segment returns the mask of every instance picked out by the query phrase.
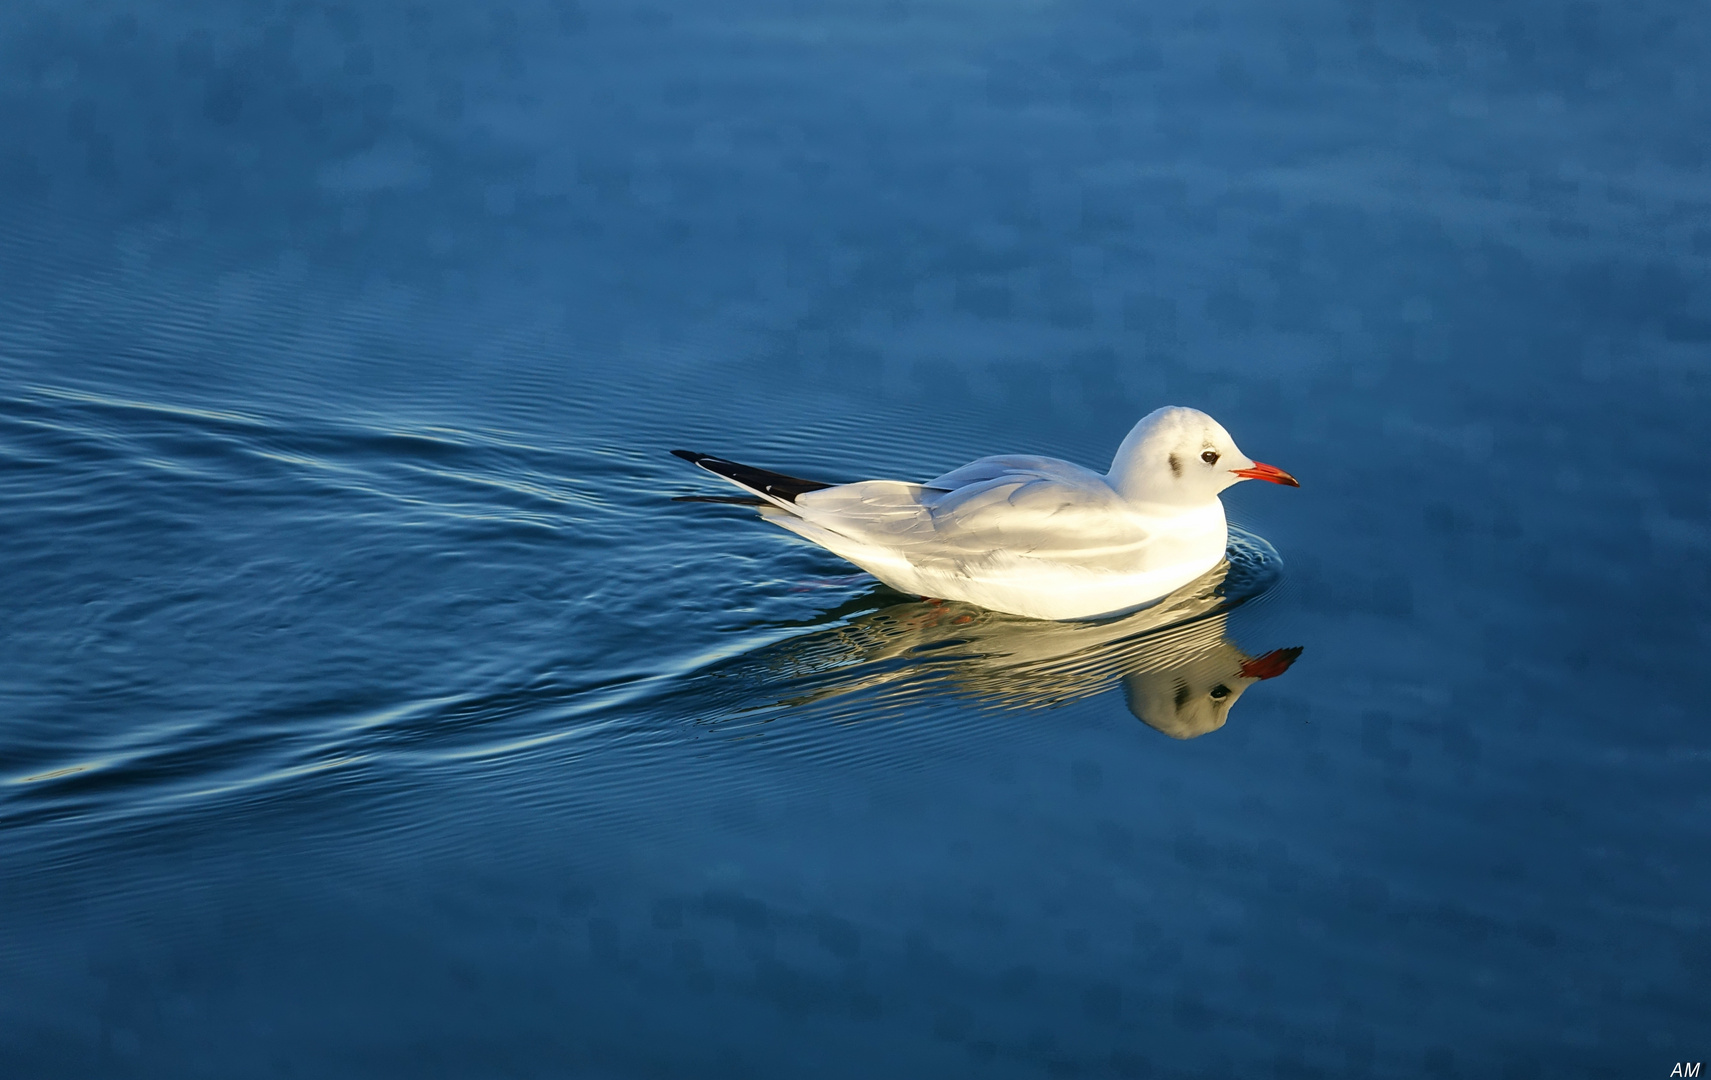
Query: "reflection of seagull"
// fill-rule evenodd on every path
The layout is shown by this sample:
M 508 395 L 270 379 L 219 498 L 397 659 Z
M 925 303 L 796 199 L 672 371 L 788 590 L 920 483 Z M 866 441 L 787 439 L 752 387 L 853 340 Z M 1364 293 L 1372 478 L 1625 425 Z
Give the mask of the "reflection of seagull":
M 968 602 L 997 611 L 1049 620 L 1091 619 L 1131 611 L 1160 599 L 1216 566 L 1225 551 L 1228 530 L 1218 492 L 1246 477 L 1299 486 L 1288 473 L 1245 457 L 1217 421 L 1194 409 L 1168 406 L 1144 417 L 1122 443 L 1107 475 L 1052 458 L 1014 455 L 984 458 L 921 484 L 879 479 L 839 485 L 808 481 L 689 451 L 673 452 L 748 491 L 764 517 L 856 564 L 902 592 Z
M 754 653 L 725 676 L 764 672 L 765 683 L 784 692 L 784 704 L 799 705 L 884 686 L 921 689 L 938 686 L 1010 709 L 1048 707 L 1100 693 L 1122 680 L 1130 710 L 1145 723 L 1177 739 L 1190 738 L 1222 727 L 1231 705 L 1254 682 L 1283 674 L 1300 654 L 1301 648 L 1278 649 L 1257 657 L 1245 653 L 1225 635 L 1229 610 L 1265 591 L 1277 577 L 1277 557 L 1264 542 L 1237 531 L 1230 549 L 1232 558 L 1142 612 L 1103 623 L 1022 620 L 960 603 L 899 603 Z
M 1222 727 L 1233 704 L 1252 683 L 1283 674 L 1300 655 L 1301 647 L 1278 649 L 1257 657 L 1249 656 L 1222 634 L 1226 617 L 1221 615 L 1202 624 L 1208 633 L 1196 636 L 1199 649 L 1181 648 L 1157 667 L 1138 667 L 1122 677 L 1129 711 L 1148 725 L 1175 739 L 1191 739 Z

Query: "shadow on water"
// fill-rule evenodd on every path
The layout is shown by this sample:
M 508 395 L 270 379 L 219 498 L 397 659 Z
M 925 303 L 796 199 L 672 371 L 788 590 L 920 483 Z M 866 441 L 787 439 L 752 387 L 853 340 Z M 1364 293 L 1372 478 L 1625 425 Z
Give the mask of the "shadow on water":
M 720 714 L 727 718 L 778 708 L 794 708 L 869 694 L 883 714 L 925 693 L 944 693 L 1007 709 L 1052 708 L 1121 686 L 1130 712 L 1149 726 L 1176 739 L 1194 738 L 1223 726 L 1233 705 L 1253 683 L 1283 674 L 1301 653 L 1299 646 L 1250 655 L 1231 639 L 1227 623 L 1232 611 L 1266 594 L 1281 577 L 1281 558 L 1265 540 L 1233 528 L 1225 562 L 1151 606 L 1121 618 L 1099 622 L 1049 622 L 1004 615 L 959 602 L 892 601 L 899 595 L 883 587 L 825 613 L 833 623 L 760 649 L 706 672 L 698 683 L 715 686 L 730 705 Z M 858 706 L 852 710 L 863 719 L 872 715 Z

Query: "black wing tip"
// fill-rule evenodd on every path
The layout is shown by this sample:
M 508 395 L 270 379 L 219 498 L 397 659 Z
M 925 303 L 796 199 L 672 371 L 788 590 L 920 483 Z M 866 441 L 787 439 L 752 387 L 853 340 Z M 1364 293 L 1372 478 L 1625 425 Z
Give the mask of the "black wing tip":
M 741 506 L 755 508 L 763 507 L 768 505 L 763 499 L 756 497 L 732 496 L 713 496 L 688 495 L 672 497 L 672 501 L 686 503 L 699 503 Z
M 803 493 L 834 486 L 828 483 L 809 480 L 746 465 L 711 455 L 675 448 L 669 453 L 770 499 L 792 502 Z

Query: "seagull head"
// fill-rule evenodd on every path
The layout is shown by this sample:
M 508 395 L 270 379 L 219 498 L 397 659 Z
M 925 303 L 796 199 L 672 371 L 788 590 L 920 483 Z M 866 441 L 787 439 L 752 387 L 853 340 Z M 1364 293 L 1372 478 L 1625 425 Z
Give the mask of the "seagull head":
M 1226 430 L 1208 414 L 1192 408 L 1169 406 L 1151 412 L 1134 427 L 1117 451 L 1109 476 L 1110 483 L 1130 501 L 1167 505 L 1199 506 L 1215 498 L 1222 490 L 1244 479 L 1259 479 L 1298 488 L 1296 478 L 1280 469 L 1253 460 L 1242 453 Z

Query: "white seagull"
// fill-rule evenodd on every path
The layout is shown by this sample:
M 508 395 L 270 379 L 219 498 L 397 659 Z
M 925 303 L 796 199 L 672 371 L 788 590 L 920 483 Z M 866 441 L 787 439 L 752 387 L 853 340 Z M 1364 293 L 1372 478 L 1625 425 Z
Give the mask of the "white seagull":
M 1060 621 L 1093 619 L 1131 612 L 1160 599 L 1219 564 L 1227 547 L 1227 525 L 1219 492 L 1245 478 L 1299 487 L 1293 475 L 1245 456 L 1222 426 L 1198 409 L 1165 406 L 1142 418 L 1119 447 L 1108 474 L 1060 460 L 1027 455 L 988 456 L 921 484 L 879 479 L 836 485 L 806 480 L 690 451 L 671 452 L 751 493 L 747 499 L 719 499 L 757 507 L 764 517 L 853 563 L 897 590 L 937 599 L 959 600 L 1013 615 Z

